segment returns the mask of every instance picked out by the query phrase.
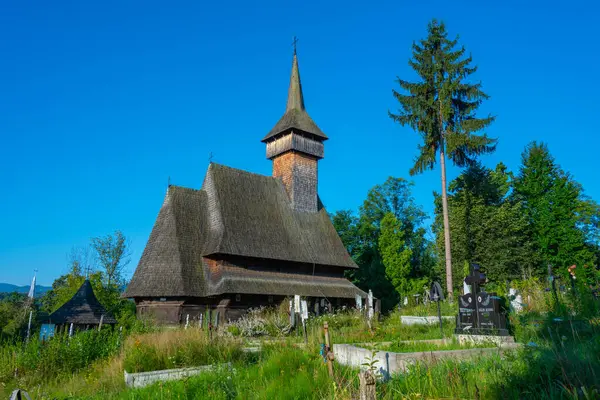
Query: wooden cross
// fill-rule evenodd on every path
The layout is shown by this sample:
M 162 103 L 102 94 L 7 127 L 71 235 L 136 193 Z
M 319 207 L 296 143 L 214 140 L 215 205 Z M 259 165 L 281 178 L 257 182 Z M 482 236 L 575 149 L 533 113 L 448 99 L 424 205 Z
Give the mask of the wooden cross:
M 212 163 L 213 157 L 213 153 L 211 152 L 209 153 L 209 157 L 208 159 L 209 163 Z
M 292 46 L 293 44 L 294 55 L 296 55 L 296 49 L 298 40 L 296 36 L 295 37 L 294 35 L 293 40 Z

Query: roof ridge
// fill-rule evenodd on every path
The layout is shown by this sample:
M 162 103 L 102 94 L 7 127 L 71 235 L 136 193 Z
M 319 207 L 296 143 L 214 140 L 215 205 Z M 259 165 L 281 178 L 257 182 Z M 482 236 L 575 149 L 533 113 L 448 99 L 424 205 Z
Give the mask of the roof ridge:
M 174 190 L 179 190 L 197 192 L 199 192 L 203 189 L 197 189 L 178 185 L 170 184 L 168 188 L 169 190 L 173 189 Z
M 266 178 L 273 179 L 277 180 L 278 179 L 270 175 L 266 175 L 246 170 L 246 169 L 237 168 L 226 165 L 225 164 L 211 163 L 211 166 L 215 166 L 218 168 L 228 169 L 233 171 L 238 172 L 245 174 L 257 176 L 262 178 Z

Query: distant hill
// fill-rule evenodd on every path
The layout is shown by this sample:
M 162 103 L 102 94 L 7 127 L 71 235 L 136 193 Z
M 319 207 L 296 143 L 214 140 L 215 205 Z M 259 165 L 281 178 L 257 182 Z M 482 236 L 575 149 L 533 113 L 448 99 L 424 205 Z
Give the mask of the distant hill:
M 11 284 L 5 283 L 0 283 L 0 293 L 8 293 L 15 292 L 28 294 L 30 287 L 29 285 L 23 286 L 19 286 Z M 49 286 L 36 285 L 35 293 L 36 297 L 41 296 L 52 288 Z

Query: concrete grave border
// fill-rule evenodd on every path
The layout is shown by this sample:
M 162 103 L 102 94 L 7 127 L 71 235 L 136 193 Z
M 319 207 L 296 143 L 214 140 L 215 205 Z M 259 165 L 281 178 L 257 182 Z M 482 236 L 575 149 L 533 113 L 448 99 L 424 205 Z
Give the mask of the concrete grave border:
M 333 351 L 337 362 L 343 365 L 362 369 L 366 369 L 362 364 L 368 363 L 374 353 L 374 358 L 378 362 L 374 365 L 383 380 L 388 380 L 393 374 L 406 372 L 410 366 L 419 361 L 431 361 L 451 358 L 459 360 L 470 359 L 486 355 L 501 354 L 508 350 L 516 349 L 521 346 L 517 343 L 503 343 L 500 347 L 486 348 L 478 348 L 459 350 L 446 350 L 404 353 L 399 353 L 366 349 L 352 344 L 333 344 Z
M 227 367 L 231 368 L 232 363 L 222 363 L 224 364 L 207 365 L 196 367 L 173 369 L 162 370 L 134 373 L 129 373 L 124 370 L 124 375 L 126 386 L 135 388 L 139 388 L 147 386 L 159 381 L 165 381 L 178 380 L 187 377 L 197 375 L 203 373 L 212 371 Z
M 439 318 L 436 316 L 407 316 L 403 315 L 400 316 L 402 325 L 423 325 L 434 324 L 439 323 Z M 445 321 L 451 320 L 455 320 L 455 316 L 442 316 L 442 320 Z

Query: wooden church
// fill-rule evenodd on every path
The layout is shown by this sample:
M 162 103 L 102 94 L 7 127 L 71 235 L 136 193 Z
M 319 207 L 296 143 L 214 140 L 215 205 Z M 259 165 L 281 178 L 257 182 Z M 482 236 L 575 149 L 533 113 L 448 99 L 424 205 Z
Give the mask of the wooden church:
M 328 138 L 309 116 L 305 108 L 296 52 L 294 51 L 291 76 L 285 114 L 262 140 L 266 145 L 266 155 L 273 163 L 272 176 L 265 176 L 213 163 L 209 165 L 202 187 L 195 189 L 170 185 L 143 254 L 124 296 L 135 300 L 138 316 L 149 315 L 164 323 L 180 323 L 188 318 L 196 318 L 209 308 L 223 321 L 238 319 L 248 308 L 278 304 L 287 297 L 300 295 L 308 299 L 310 309 L 318 313 L 324 308 L 354 305 L 356 296 L 366 298 L 367 294 L 344 278 L 344 271 L 357 268 L 340 239 L 318 197 L 318 161 L 324 157 L 324 143 Z

